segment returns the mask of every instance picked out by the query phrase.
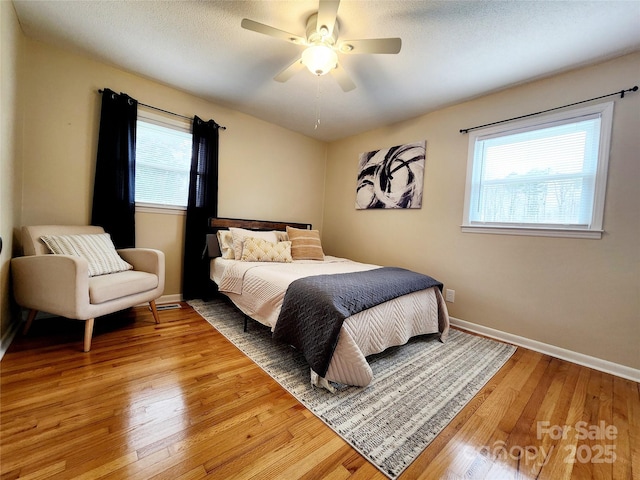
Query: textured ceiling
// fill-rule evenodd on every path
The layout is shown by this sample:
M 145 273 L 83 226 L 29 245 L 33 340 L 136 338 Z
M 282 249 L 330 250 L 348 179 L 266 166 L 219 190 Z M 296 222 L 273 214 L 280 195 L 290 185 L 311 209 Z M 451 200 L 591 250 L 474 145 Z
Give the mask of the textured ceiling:
M 316 77 L 305 69 L 283 84 L 272 78 L 300 54 L 302 47 L 240 28 L 241 18 L 248 18 L 304 37 L 306 19 L 319 8 L 316 0 L 202 1 L 13 1 L 23 32 L 29 37 L 97 58 L 102 61 L 315 138 L 330 141 L 415 116 L 500 89 L 640 49 L 640 1 L 470 1 L 342 0 L 338 12 L 341 39 L 402 37 L 402 51 L 397 55 L 340 55 L 340 61 L 358 88 L 344 93 L 331 75 Z M 607 85 L 603 94 L 633 85 Z M 320 118 L 320 126 L 315 129 L 316 115 Z

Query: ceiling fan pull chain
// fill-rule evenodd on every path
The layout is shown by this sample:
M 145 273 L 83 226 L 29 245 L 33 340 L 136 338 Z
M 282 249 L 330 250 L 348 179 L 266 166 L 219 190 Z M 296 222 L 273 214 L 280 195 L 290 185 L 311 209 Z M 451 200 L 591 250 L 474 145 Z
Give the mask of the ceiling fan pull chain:
M 314 128 L 316 131 L 320 125 L 320 98 L 321 94 L 320 81 L 320 76 L 317 76 L 317 82 L 316 103 L 315 113 L 316 119 L 316 120 Z

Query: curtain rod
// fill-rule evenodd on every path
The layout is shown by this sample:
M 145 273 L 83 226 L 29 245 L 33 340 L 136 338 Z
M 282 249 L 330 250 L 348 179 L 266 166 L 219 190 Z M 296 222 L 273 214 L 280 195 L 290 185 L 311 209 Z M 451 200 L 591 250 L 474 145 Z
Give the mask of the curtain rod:
M 143 103 L 138 101 L 138 104 L 145 107 L 149 108 L 168 114 L 183 118 L 184 119 L 189 120 L 193 120 L 193 118 L 189 117 L 176 113 Z M 214 123 L 219 129 L 226 130 L 226 127 L 218 124 L 214 121 Z M 102 94 L 104 90 L 100 89 L 97 91 Z
M 478 126 L 468 128 L 460 130 L 460 133 L 465 134 L 473 130 L 479 129 L 485 127 L 508 122 L 537 115 L 564 108 L 612 96 L 616 95 L 620 95 L 620 98 L 624 98 L 626 92 L 636 92 L 639 87 L 635 86 L 629 89 L 616 92 L 573 103 L 533 113 L 512 118 L 504 120 L 494 122 Z

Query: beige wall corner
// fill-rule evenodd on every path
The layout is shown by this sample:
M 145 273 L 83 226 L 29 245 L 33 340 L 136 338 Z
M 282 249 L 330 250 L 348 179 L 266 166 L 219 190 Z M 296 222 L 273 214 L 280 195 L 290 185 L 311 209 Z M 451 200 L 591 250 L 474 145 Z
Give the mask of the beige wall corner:
M 22 135 L 21 92 L 19 86 L 21 82 L 21 66 L 24 44 L 24 38 L 19 26 L 12 2 L 2 1 L 0 5 L 0 95 L 0 154 L 0 234 L 4 246 L 0 255 L 0 337 L 4 345 L 14 330 L 15 324 L 19 317 L 17 309 L 11 300 L 10 285 L 10 261 L 14 247 L 14 233 L 20 222 L 20 201 L 22 196 L 21 181 L 22 172 L 20 163 L 22 143 Z

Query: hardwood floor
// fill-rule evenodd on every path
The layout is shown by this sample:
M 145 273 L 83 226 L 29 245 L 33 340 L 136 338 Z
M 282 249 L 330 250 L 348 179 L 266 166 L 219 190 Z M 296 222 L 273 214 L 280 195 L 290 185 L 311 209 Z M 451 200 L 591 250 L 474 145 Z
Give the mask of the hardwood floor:
M 385 479 L 382 474 L 223 337 L 185 303 L 181 310 L 160 311 L 161 325 L 156 325 L 148 308 L 141 307 L 96 320 L 92 351 L 82 353 L 83 323 L 59 318 L 36 320 L 27 336 L 18 335 L 0 363 L 0 451 L 1 479 L 121 479 L 278 478 Z M 513 357 L 401 476 L 400 480 L 529 478 L 552 479 L 640 479 L 640 397 L 639 384 L 520 348 Z

